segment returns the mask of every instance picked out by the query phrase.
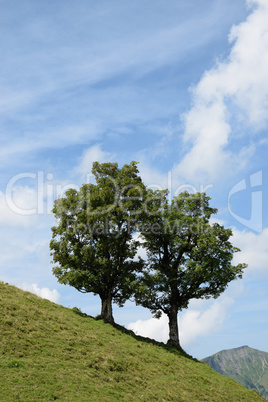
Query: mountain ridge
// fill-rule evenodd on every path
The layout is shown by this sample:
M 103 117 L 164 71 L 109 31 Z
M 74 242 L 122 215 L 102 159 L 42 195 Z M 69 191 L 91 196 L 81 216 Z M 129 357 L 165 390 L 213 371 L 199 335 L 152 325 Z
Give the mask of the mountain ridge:
M 233 379 L 243 385 L 247 388 L 256 390 L 261 396 L 268 400 L 268 353 L 250 347 L 246 345 L 232 349 L 223 350 L 219 352 L 201 360 L 202 361 L 208 364 L 216 371 L 221 374 Z

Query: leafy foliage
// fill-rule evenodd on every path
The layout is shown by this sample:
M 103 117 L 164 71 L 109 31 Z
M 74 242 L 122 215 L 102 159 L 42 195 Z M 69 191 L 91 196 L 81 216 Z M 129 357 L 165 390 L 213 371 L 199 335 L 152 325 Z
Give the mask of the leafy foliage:
M 94 162 L 92 171 L 95 176 L 96 184 L 84 184 L 79 191 L 72 189 L 68 190 L 63 198 L 56 200 L 53 211 L 58 221 L 58 225 L 52 228 L 53 235 L 50 245 L 54 261 L 57 265 L 52 269 L 59 282 L 75 287 L 79 292 L 92 292 L 99 295 L 102 301 L 102 316 L 109 321 L 113 321 L 111 306 L 112 299 L 121 307 L 132 291 L 131 283 L 135 280 L 136 274 L 141 268 L 141 261 L 134 261 L 139 242 L 133 240 L 133 229 L 129 223 L 134 216 L 137 221 L 142 214 L 144 186 L 138 174 L 137 163 L 133 162 L 119 170 L 117 163 L 109 163 L 101 164 Z
M 112 300 L 120 306 L 134 294 L 136 303 L 150 309 L 155 316 L 159 317 L 163 311 L 169 317 L 170 337 L 169 342 L 179 347 L 177 312 L 187 307 L 191 299 L 218 297 L 226 288 L 230 281 L 241 277 L 246 264 L 232 265 L 233 254 L 240 250 L 231 244 L 232 231 L 217 223 L 211 224 L 210 219 L 218 210 L 209 206 L 210 198 L 204 193 L 189 194 L 185 191 L 168 203 L 168 191 L 153 191 L 145 187 L 139 175 L 136 161 L 119 169 L 117 163 L 102 163 L 94 162 L 92 171 L 95 177 L 96 183 L 83 185 L 79 191 L 72 189 L 68 190 L 64 197 L 55 201 L 53 212 L 58 219 L 58 225 L 52 228 L 53 235 L 50 245 L 55 265 L 53 272 L 60 282 L 73 286 L 81 292 L 92 292 L 100 296 L 102 303 L 101 317 L 113 324 Z M 147 252 L 147 261 L 137 257 L 137 249 L 142 245 Z M 133 238 L 138 231 L 141 235 L 142 243 Z
M 152 212 L 158 209 L 158 213 L 153 213 L 150 218 L 150 222 L 145 230 L 141 233 L 148 256 L 147 269 L 140 278 L 135 298 L 137 303 L 148 308 L 159 318 L 162 311 L 169 316 L 170 328 L 173 324 L 173 333 L 170 332 L 170 341 L 179 345 L 177 326 L 177 315 L 179 310 L 186 308 L 191 299 L 218 297 L 226 288 L 229 282 L 237 278 L 241 278 L 246 264 L 232 265 L 233 254 L 240 250 L 232 246 L 230 239 L 232 232 L 217 223 L 211 224 L 210 217 L 218 211 L 209 206 L 209 197 L 202 193 L 190 194 L 186 191 L 173 199 L 170 206 L 167 200 L 167 192 L 150 193 L 151 200 L 149 204 Z

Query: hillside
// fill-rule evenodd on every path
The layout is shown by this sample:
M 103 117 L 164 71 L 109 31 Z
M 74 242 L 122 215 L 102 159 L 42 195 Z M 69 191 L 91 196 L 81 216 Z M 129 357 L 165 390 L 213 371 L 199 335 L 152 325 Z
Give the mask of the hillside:
M 77 309 L 68 309 L 11 286 L 0 282 L 0 329 L 1 333 L 0 356 L 0 400 L 5 401 L 21 400 L 104 401 L 251 401 L 259 401 L 264 400 L 254 391 L 248 390 L 231 379 L 218 374 L 206 364 L 196 361 L 183 353 L 159 343 L 139 337 L 121 327 L 116 328 L 83 314 Z
M 260 393 L 264 397 L 268 400 L 268 353 L 253 349 L 247 346 L 222 351 L 202 360 L 210 365 L 216 371 L 239 382 L 249 389 L 254 389 Z

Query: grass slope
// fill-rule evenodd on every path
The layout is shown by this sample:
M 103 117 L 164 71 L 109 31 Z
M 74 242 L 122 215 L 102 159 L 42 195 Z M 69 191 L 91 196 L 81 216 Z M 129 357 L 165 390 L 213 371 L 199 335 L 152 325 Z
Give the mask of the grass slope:
M 247 346 L 243 346 L 238 348 L 222 351 L 202 360 L 207 363 L 218 372 L 235 380 L 250 389 L 255 389 L 264 397 L 268 400 L 268 353 L 257 350 Z
M 264 400 L 254 391 L 248 390 L 234 381 L 218 374 L 206 364 L 196 361 L 183 353 L 159 343 L 136 336 L 131 332 L 119 327 L 115 328 L 109 325 L 82 314 L 78 310 L 65 308 L 14 287 L 0 282 L 0 329 L 1 333 L 0 356 L 0 400 L 7 401 L 19 400 L 24 401 L 32 400 L 93 401 L 233 401 L 259 401 Z

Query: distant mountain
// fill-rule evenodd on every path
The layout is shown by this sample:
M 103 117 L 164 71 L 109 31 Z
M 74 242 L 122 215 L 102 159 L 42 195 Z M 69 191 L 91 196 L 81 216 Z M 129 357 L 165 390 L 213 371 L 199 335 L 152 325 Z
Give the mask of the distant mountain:
M 251 348 L 247 346 L 243 346 L 238 348 L 228 350 L 224 350 L 217 353 L 202 360 L 204 362 L 210 365 L 214 370 L 223 375 L 231 378 L 235 380 L 246 387 L 246 388 L 255 390 L 268 401 L 268 353 Z

